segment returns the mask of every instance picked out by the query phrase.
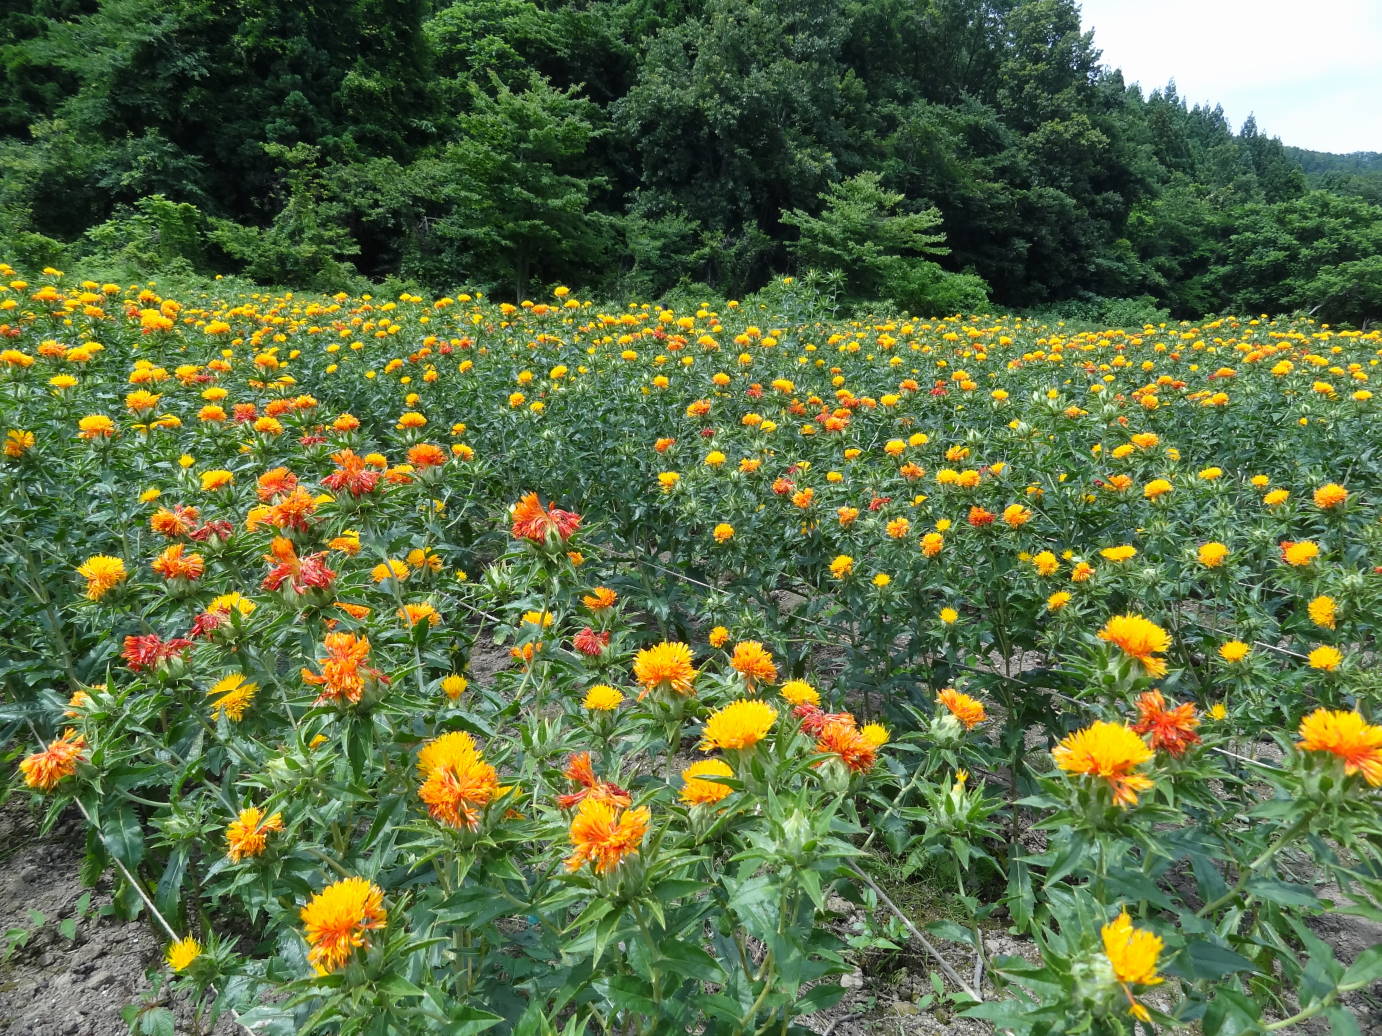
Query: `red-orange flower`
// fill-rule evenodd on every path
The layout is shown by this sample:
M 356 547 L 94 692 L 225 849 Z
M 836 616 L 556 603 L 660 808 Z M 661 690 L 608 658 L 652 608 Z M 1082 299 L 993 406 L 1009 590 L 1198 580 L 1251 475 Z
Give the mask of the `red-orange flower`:
M 196 526 L 199 520 L 199 512 L 196 507 L 180 505 L 175 505 L 172 509 L 161 508 L 150 517 L 150 526 L 153 531 L 170 539 L 189 534 Z
M 581 515 L 555 508 L 544 508 L 537 493 L 527 493 L 513 506 L 511 534 L 516 538 L 543 544 L 551 533 L 560 541 L 565 542 L 580 527 Z
M 1174 757 L 1179 757 L 1201 739 L 1193 732 L 1199 723 L 1193 703 L 1187 703 L 1168 709 L 1164 697 L 1158 689 L 1142 693 L 1137 700 L 1139 718 L 1132 728 L 1137 734 L 1150 735 L 1150 744 L 1155 749 L 1164 749 Z
M 305 930 L 305 937 L 310 947 L 308 958 L 317 974 L 324 975 L 342 968 L 355 949 L 369 947 L 365 932 L 383 928 L 387 920 L 387 911 L 383 906 L 383 890 L 363 878 L 353 877 L 333 883 L 316 895 L 299 911 Z
M 630 793 L 615 783 L 599 779 L 594 772 L 589 751 L 571 755 L 563 772 L 564 776 L 578 785 L 578 790 L 558 797 L 558 805 L 565 810 L 571 808 L 590 798 L 594 798 L 620 808 L 631 806 L 632 799 Z
M 444 465 L 448 459 L 448 453 L 440 447 L 431 443 L 420 443 L 410 447 L 407 453 L 408 462 L 420 470 Z
M 277 591 L 286 581 L 296 593 L 302 594 L 313 588 L 328 588 L 336 574 L 324 564 L 325 551 L 299 557 L 291 540 L 279 535 L 272 541 L 269 554 L 264 559 L 275 564 L 263 581 L 263 588 Z
M 466 733 L 457 731 L 444 734 L 425 745 L 419 755 L 418 766 L 425 779 L 419 790 L 419 797 L 428 807 L 430 815 L 436 820 L 455 828 L 475 829 L 479 824 L 485 808 L 509 789 L 499 786 L 496 769 L 483 759 L 472 738 Z
M 260 502 L 269 503 L 277 497 L 290 493 L 298 487 L 298 478 L 292 471 L 285 467 L 280 466 L 269 470 L 260 475 L 256 482 L 256 493 Z
M 199 554 L 184 555 L 186 545 L 179 543 L 167 546 L 150 566 L 167 580 L 184 579 L 191 581 L 200 578 L 204 571 L 204 558 Z
M 847 718 L 835 718 L 824 723 L 819 732 L 815 748 L 817 752 L 837 755 L 852 772 L 866 772 L 874 766 L 877 756 L 877 746 L 862 734 L 851 715 Z
M 347 448 L 333 455 L 332 460 L 338 465 L 337 470 L 323 479 L 323 485 L 334 491 L 344 490 L 357 497 L 370 493 L 376 488 L 382 476 L 378 471 L 366 470 L 365 460 Z

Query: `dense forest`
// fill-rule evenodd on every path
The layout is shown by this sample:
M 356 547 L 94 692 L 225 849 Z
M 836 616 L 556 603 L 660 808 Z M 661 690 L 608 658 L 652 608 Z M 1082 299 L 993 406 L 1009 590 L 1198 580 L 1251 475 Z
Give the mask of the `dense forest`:
M 440 291 L 471 285 L 512 298 L 566 281 L 608 295 L 647 297 L 671 291 L 751 292 L 776 273 L 820 270 L 846 299 L 885 301 L 921 312 L 1138 302 L 1176 314 L 1308 310 L 1323 319 L 1358 323 L 1382 317 L 1382 156 L 1326 156 L 1287 148 L 1249 119 L 1236 133 L 1218 107 L 1189 106 L 1172 84 L 1146 95 L 1104 64 L 1074 0 L 320 0 L 307 4 L 243 0 L 11 0 L 0 6 L 0 258 L 26 263 L 86 262 L 123 270 L 236 273 L 264 283 L 332 289 L 370 282 Z

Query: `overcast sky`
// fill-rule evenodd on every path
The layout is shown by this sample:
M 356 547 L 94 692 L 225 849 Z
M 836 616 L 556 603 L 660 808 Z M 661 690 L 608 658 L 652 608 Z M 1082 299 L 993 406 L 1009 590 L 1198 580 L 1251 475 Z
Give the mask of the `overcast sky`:
M 1219 103 L 1236 131 L 1249 114 L 1255 114 L 1259 129 L 1289 145 L 1328 152 L 1382 151 L 1382 0 L 1170 0 L 1081 0 L 1084 28 L 1092 29 L 1104 63 L 1121 69 L 1127 82 L 1140 82 L 1145 94 L 1173 79 L 1186 103 Z

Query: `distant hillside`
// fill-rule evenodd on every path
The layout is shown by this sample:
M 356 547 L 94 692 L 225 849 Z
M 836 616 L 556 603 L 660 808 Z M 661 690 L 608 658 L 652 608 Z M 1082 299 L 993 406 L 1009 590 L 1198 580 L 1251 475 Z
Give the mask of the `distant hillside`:
M 1336 194 L 1353 196 L 1375 205 L 1382 205 L 1382 152 L 1356 152 L 1349 154 L 1336 154 L 1286 147 L 1285 152 L 1289 160 L 1295 162 L 1306 175 L 1307 185 L 1313 189 L 1325 190 Z

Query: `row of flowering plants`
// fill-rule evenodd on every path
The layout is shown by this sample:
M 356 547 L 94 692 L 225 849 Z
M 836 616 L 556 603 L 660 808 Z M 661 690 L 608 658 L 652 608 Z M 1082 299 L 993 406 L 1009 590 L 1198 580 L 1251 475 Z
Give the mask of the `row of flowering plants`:
M 85 877 L 115 869 L 118 903 L 169 935 L 167 966 L 190 995 L 260 1031 L 785 1032 L 838 1001 L 861 952 L 920 953 L 951 1009 L 1013 1032 L 1285 1031 L 1317 1015 L 1357 1032 L 1382 969 L 1382 951 L 1339 959 L 1314 920 L 1327 913 L 1382 921 L 1382 745 L 1375 658 L 1382 560 L 1373 376 L 1382 336 L 1262 317 L 1092 332 L 992 318 L 814 323 L 786 283 L 758 302 L 602 309 L 558 289 L 551 302 L 277 295 L 220 285 L 177 293 L 1 269 L 0 401 L 6 650 L 1 718 L 21 786 L 55 818 L 75 802 L 91 822 Z M 909 916 L 888 893 L 913 882 L 937 887 L 966 923 Z M 1030 958 L 992 956 L 985 935 L 1005 928 L 1031 942 Z

